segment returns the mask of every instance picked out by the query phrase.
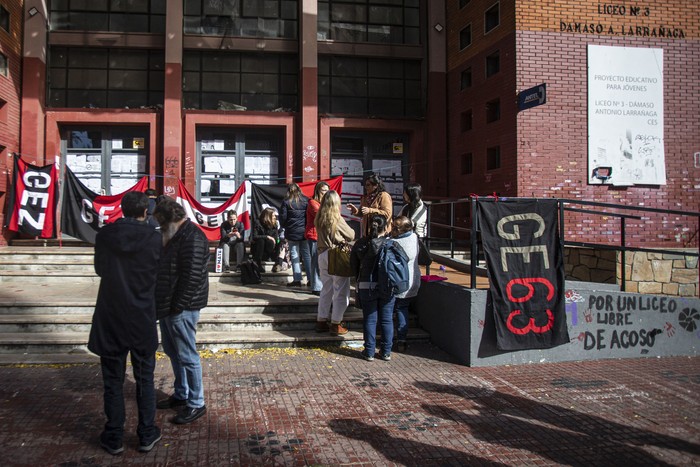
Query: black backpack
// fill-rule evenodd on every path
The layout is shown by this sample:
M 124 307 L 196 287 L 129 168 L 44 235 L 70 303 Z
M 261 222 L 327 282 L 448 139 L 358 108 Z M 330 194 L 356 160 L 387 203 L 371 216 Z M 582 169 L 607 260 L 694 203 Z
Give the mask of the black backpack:
M 258 284 L 262 282 L 262 278 L 260 268 L 255 262 L 251 261 L 247 261 L 240 264 L 241 283 L 244 285 L 249 285 Z

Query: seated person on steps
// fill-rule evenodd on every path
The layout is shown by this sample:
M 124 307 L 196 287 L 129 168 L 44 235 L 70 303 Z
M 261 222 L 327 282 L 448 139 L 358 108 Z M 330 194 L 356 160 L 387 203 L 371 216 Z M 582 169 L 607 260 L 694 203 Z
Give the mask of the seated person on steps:
M 223 254 L 224 272 L 230 272 L 230 252 L 233 247 L 236 257 L 236 269 L 240 269 L 240 264 L 244 261 L 245 255 L 244 232 L 244 227 L 242 222 L 238 221 L 236 210 L 230 210 L 227 214 L 227 220 L 220 226 L 220 238 L 219 247 L 223 249 Z
M 270 259 L 276 262 L 271 272 L 278 272 L 281 268 L 281 260 L 279 257 L 279 247 L 280 243 L 279 230 L 277 222 L 277 211 L 273 208 L 268 207 L 263 210 L 259 219 L 255 220 L 252 234 L 251 253 L 253 260 L 259 267 L 261 272 L 266 272 L 261 261 Z

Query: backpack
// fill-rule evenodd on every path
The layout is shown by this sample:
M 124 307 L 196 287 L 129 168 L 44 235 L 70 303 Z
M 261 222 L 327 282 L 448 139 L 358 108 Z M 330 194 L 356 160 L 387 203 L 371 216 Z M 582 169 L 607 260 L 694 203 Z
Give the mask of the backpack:
M 240 264 L 241 283 L 244 285 L 251 285 L 258 284 L 262 282 L 262 278 L 261 274 L 260 269 L 256 263 L 252 261 L 247 261 Z
M 397 243 L 390 239 L 385 242 L 380 249 L 377 256 L 377 289 L 379 296 L 386 298 L 406 292 L 410 286 L 410 274 L 408 266 L 409 259 L 402 247 Z

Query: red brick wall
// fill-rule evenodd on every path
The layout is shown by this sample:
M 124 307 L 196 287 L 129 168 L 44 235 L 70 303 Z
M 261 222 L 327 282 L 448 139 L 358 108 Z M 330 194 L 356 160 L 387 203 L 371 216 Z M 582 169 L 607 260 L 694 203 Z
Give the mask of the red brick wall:
M 0 146 L 5 147 L 0 152 L 0 225 L 4 225 L 4 210 L 8 190 L 11 182 L 12 158 L 12 152 L 19 152 L 20 122 L 21 56 L 22 21 L 23 1 L 17 2 L 3 2 L 3 6 L 10 13 L 10 31 L 0 30 L 0 52 L 7 57 L 8 65 L 8 76 L 0 76 L 0 97 L 5 103 L 0 110 Z M 5 246 L 10 235 L 4 228 L 0 237 L 0 246 Z

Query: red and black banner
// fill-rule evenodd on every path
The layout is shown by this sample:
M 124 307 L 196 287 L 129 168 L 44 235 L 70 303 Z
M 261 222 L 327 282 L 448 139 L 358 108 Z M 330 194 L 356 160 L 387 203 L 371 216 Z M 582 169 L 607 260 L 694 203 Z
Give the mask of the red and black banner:
M 110 196 L 99 195 L 88 188 L 74 175 L 70 168 L 66 167 L 63 199 L 61 211 L 61 229 L 63 233 L 94 244 L 97 232 L 104 224 L 111 223 L 122 217 L 121 200 L 124 194 L 130 191 L 145 191 L 148 187 L 148 177 L 143 177 L 132 187 L 122 193 Z
M 506 200 L 496 199 L 477 200 L 477 218 L 487 263 L 497 335 L 497 347 L 503 350 L 545 349 L 569 342 L 565 311 L 563 254 L 558 233 L 558 217 L 557 200 L 522 200 L 510 198 Z
M 288 184 L 266 185 L 251 184 L 251 209 L 253 218 L 258 218 L 263 210 L 268 207 L 273 207 L 278 210 L 280 209 L 288 188 Z M 298 182 L 297 184 L 304 195 L 309 199 L 313 197 L 314 189 L 316 184 L 319 180 L 308 182 Z M 343 177 L 339 176 L 330 179 L 322 180 L 329 184 L 330 189 L 335 191 L 342 196 L 342 185 Z
M 9 194 L 6 226 L 9 230 L 36 237 L 45 238 L 55 238 L 56 203 L 58 190 L 58 172 L 54 163 L 40 167 L 23 162 L 19 155 L 14 155 L 13 188 Z

